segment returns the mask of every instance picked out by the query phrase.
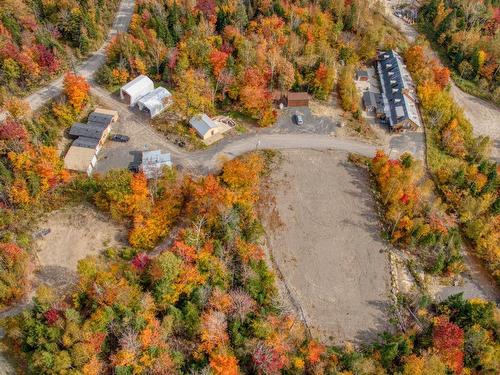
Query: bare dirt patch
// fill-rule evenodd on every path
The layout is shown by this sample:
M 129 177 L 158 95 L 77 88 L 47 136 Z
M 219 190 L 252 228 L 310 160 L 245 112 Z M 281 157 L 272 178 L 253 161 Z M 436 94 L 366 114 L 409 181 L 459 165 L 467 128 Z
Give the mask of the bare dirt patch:
M 36 275 L 39 282 L 45 283 L 59 289 L 65 288 L 76 275 L 77 262 L 89 255 L 96 255 L 105 248 L 112 247 L 120 247 L 126 244 L 126 229 L 114 223 L 105 215 L 100 213 L 90 206 L 82 205 L 52 212 L 39 222 L 38 230 L 51 229 L 48 234 L 36 240 L 37 255 L 40 265 L 39 270 Z
M 388 261 L 386 255 L 379 251 L 385 247 L 379 235 L 379 225 L 369 188 L 368 178 L 363 171 L 348 163 L 345 154 L 331 151 L 291 150 L 282 152 L 283 160 L 280 166 L 265 183 L 267 187 L 266 194 L 273 196 L 272 202 L 262 209 L 262 219 L 268 231 L 268 246 L 272 254 L 275 266 L 283 277 L 283 285 L 287 286 L 292 298 L 301 308 L 312 334 L 326 342 L 340 343 L 346 341 L 360 343 L 374 339 L 377 333 L 387 329 L 389 282 Z

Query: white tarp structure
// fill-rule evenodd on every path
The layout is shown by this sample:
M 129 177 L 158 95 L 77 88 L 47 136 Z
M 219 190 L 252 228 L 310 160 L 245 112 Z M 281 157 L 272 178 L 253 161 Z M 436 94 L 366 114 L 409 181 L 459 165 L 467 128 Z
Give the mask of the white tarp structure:
M 154 90 L 154 84 L 151 79 L 144 75 L 140 75 L 125 85 L 120 89 L 120 95 L 121 99 L 127 101 L 130 106 L 132 107 L 137 103 L 140 98 Z
M 159 87 L 148 93 L 142 97 L 137 101 L 138 106 L 141 111 L 147 109 L 149 113 L 151 118 L 155 117 L 171 104 L 172 100 L 172 95 L 165 87 Z

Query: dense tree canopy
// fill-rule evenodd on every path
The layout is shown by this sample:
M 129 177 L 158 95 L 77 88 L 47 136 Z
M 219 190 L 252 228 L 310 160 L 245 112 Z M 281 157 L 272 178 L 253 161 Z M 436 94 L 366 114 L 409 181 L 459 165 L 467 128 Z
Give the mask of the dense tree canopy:
M 427 158 L 429 167 L 436 178 L 437 185 L 444 199 L 449 205 L 451 211 L 462 225 L 463 233 L 472 241 L 474 250 L 478 256 L 484 259 L 486 264 L 496 279 L 500 280 L 500 207 L 498 164 L 489 159 L 490 139 L 480 136 L 474 137 L 471 124 L 465 117 L 461 108 L 453 102 L 451 95 L 441 84 L 441 68 L 436 61 L 430 61 L 425 57 L 424 46 L 416 45 L 407 50 L 406 59 L 410 71 L 416 80 L 418 93 L 422 105 L 424 121 L 427 129 Z
M 322 99 L 326 99 L 334 87 L 339 59 L 352 65 L 361 59 L 375 57 L 376 46 L 389 47 L 395 43 L 376 8 L 375 1 L 339 0 L 318 3 L 295 1 L 256 2 L 201 0 L 189 3 L 166 0 L 139 1 L 128 33 L 117 36 L 108 49 L 108 63 L 100 73 L 101 81 L 111 86 L 121 84 L 131 77 L 145 73 L 174 87 L 179 111 L 184 117 L 201 110 L 212 111 L 220 104 L 231 105 L 254 118 L 264 127 L 273 123 L 276 116 L 271 105 L 272 91 L 305 90 Z
M 444 51 L 458 78 L 472 81 L 479 88 L 478 92 L 491 98 L 496 102 L 500 104 L 500 3 L 496 0 L 486 0 L 482 1 L 468 0 L 454 0 L 450 1 L 438 0 L 427 0 L 421 10 L 421 17 L 424 28 L 428 34 Z M 467 88 L 468 86 L 461 85 L 461 87 Z M 462 80 L 458 80 L 459 85 Z
M 104 40 L 106 29 L 110 24 L 114 16 L 118 0 L 80 2 L 75 0 L 60 2 L 52 1 L 4 0 L 0 7 L 0 84 L 4 89 L 14 94 L 21 95 L 56 75 L 69 66 L 70 60 L 72 55 L 80 56 L 88 54 Z

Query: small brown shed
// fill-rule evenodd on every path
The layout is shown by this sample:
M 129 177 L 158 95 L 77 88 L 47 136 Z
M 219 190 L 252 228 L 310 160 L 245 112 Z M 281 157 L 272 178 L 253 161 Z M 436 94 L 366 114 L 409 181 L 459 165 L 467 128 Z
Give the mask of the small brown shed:
M 308 106 L 309 104 L 310 97 L 308 93 L 306 92 L 288 92 L 287 99 L 287 103 L 288 107 L 295 107 Z

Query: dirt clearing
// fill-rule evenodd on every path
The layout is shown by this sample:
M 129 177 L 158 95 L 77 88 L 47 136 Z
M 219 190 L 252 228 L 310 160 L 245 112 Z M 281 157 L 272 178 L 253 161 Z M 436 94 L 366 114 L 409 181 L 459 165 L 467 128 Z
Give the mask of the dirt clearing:
M 291 150 L 282 152 L 283 160 L 279 168 L 274 171 L 267 184 L 272 203 L 263 210 L 263 220 L 268 233 L 268 246 L 294 300 L 302 309 L 312 334 L 326 342 L 340 343 L 344 341 L 359 343 L 375 339 L 377 333 L 389 328 L 387 324 L 388 318 L 389 269 L 387 256 L 379 251 L 384 248 L 384 243 L 379 236 L 379 226 L 368 184 L 368 179 L 364 172 L 346 161 L 346 154 L 332 151 Z
M 105 215 L 98 212 L 90 206 L 82 205 L 52 212 L 39 222 L 38 227 L 39 231 L 50 229 L 49 233 L 35 241 L 40 268 L 36 275 L 39 281 L 53 286 L 57 288 L 64 288 L 75 276 L 78 261 L 90 255 L 96 255 L 105 248 L 112 247 L 120 247 L 126 245 L 126 229 L 114 223 Z

